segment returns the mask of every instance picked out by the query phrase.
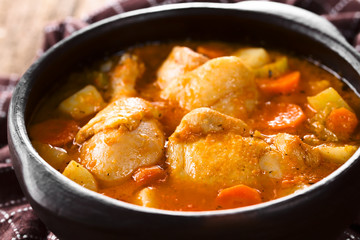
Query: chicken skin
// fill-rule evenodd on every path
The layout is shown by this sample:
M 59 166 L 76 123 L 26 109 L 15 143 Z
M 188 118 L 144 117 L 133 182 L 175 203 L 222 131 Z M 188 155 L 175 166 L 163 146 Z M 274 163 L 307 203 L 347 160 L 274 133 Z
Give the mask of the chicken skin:
M 153 115 L 153 109 L 152 104 L 140 98 L 122 98 L 113 102 L 101 111 L 84 126 L 78 132 L 75 139 L 78 144 L 82 144 L 86 140 L 91 137 L 95 134 L 102 131 L 112 129 L 116 129 L 120 128 L 124 130 L 129 130 L 131 131 L 137 128 L 143 118 L 151 118 Z
M 194 69 L 208 61 L 209 59 L 203 55 L 195 52 L 189 48 L 185 47 L 175 46 L 172 50 L 167 59 L 163 63 L 159 69 L 157 73 L 157 78 L 158 78 L 156 82 L 159 87 L 163 89 L 169 85 L 173 81 L 183 74 Z
M 139 98 L 122 98 L 110 104 L 92 119 L 77 133 L 76 140 L 79 144 L 83 143 L 80 154 L 81 164 L 87 168 L 99 180 L 105 185 L 112 185 L 120 182 L 130 177 L 133 171 L 140 167 L 153 165 L 159 162 L 163 156 L 165 137 L 159 122 L 153 116 L 153 112 L 152 105 L 148 102 Z
M 295 179 L 294 184 L 306 184 L 312 176 L 305 171 L 301 175 L 299 169 L 309 169 L 318 166 L 321 160 L 320 156 L 316 149 L 304 143 L 296 136 L 281 133 L 276 135 L 267 141 L 251 136 L 251 132 L 247 126 L 242 120 L 228 116 L 207 108 L 200 108 L 187 113 L 174 133 L 169 139 L 167 154 L 167 162 L 170 167 L 170 176 L 174 179 L 182 181 L 191 181 L 221 188 L 242 184 L 261 190 L 264 183 L 273 179 L 280 181 L 284 179 Z
M 191 71 L 185 73 L 176 80 L 171 82 L 161 93 L 161 97 L 171 102 L 174 102 L 184 109 L 188 111 L 201 107 L 208 107 L 234 117 L 242 118 L 243 119 L 247 117 L 248 113 L 252 111 L 257 103 L 258 93 L 253 73 L 238 57 L 230 56 L 212 59 Z
M 262 173 L 257 163 L 259 158 L 266 152 L 270 151 L 270 147 L 265 141 L 258 139 L 254 139 L 249 136 L 249 130 L 246 124 L 241 120 L 228 116 L 207 108 L 199 108 L 188 113 L 183 119 L 173 135 L 169 139 L 167 155 L 167 161 L 170 167 L 170 176 L 181 181 L 190 181 L 222 187 L 227 187 L 242 183 L 254 187 L 259 187 L 258 176 Z

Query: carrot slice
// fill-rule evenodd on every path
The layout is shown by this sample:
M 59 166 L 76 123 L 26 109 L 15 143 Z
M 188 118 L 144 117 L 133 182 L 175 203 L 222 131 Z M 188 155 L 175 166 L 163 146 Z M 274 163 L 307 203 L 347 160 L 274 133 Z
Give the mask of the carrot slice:
M 358 124 L 358 120 L 356 115 L 353 112 L 343 107 L 336 109 L 332 110 L 326 120 L 326 126 L 327 128 L 338 136 L 343 137 L 347 137 L 354 132 L 354 131 Z
M 198 46 L 196 50 L 197 52 L 202 54 L 210 58 L 215 58 L 225 56 L 227 55 L 225 51 L 219 48 L 212 46 Z
M 279 130 L 289 128 L 293 128 L 298 126 L 307 118 L 299 105 L 294 104 L 284 103 L 276 103 L 274 104 L 268 104 L 264 112 L 261 117 L 265 122 L 268 127 L 274 130 Z
M 260 90 L 265 93 L 270 94 L 285 94 L 290 93 L 296 90 L 298 86 L 300 78 L 300 72 L 296 71 L 295 71 L 282 76 L 274 80 L 268 79 L 260 79 L 256 82 Z
M 59 119 L 51 119 L 34 125 L 30 127 L 29 132 L 30 137 L 32 140 L 47 144 L 54 146 L 62 146 L 69 142 L 73 140 L 77 133 L 79 129 L 79 125 L 75 121 L 71 120 Z
M 216 201 L 217 204 L 223 208 L 233 208 L 240 207 L 257 204 L 262 202 L 261 198 L 260 193 L 257 189 L 252 188 L 242 184 L 221 190 L 217 196 Z
M 166 173 L 165 170 L 158 166 L 154 166 L 150 167 L 146 167 L 138 168 L 132 176 L 133 180 L 138 183 L 143 184 L 149 184 L 157 180 L 163 179 L 166 177 Z

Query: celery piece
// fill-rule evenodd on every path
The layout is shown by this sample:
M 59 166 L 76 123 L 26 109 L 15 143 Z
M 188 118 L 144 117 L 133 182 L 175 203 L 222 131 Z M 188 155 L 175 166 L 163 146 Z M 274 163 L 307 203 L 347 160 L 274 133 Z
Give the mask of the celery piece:
M 276 59 L 275 62 L 270 63 L 263 66 L 254 70 L 256 78 L 275 78 L 279 77 L 285 73 L 288 69 L 288 62 L 287 57 L 280 57 Z

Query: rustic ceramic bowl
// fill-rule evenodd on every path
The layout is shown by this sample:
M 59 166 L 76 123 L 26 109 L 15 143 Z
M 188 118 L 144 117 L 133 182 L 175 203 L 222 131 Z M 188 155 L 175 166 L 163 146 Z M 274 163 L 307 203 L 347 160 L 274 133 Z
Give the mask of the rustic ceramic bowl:
M 77 64 L 136 44 L 152 41 L 161 41 L 185 39 L 211 39 L 240 42 L 245 42 L 289 50 L 300 56 L 314 59 L 341 76 L 342 80 L 355 91 L 360 91 L 360 57 L 329 22 L 309 12 L 293 7 L 276 3 L 254 1 L 235 4 L 193 3 L 160 6 L 118 15 L 92 25 L 82 30 L 56 45 L 44 54 L 25 74 L 20 81 L 13 95 L 9 112 L 8 127 L 9 142 L 16 174 L 26 196 L 37 215 L 60 239 L 180 239 L 187 238 L 226 239 L 232 237 L 239 239 L 334 239 L 348 226 L 360 209 L 360 170 L 359 151 L 341 167 L 329 176 L 301 192 L 279 199 L 257 205 L 236 209 L 216 211 L 190 212 L 166 211 L 141 207 L 115 200 L 88 190 L 71 181 L 55 170 L 42 159 L 31 145 L 26 128 L 32 113 L 42 96 L 56 83 Z

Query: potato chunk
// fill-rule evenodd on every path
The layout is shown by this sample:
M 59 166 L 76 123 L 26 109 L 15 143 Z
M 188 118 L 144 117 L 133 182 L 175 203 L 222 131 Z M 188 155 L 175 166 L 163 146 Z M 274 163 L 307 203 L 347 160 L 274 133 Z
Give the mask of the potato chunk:
M 255 69 L 254 71 L 257 78 L 277 78 L 284 74 L 288 69 L 288 61 L 287 57 L 279 57 L 274 60 L 276 61 L 267 64 Z
M 358 146 L 351 145 L 337 146 L 322 144 L 317 147 L 322 157 L 327 160 L 333 162 L 341 164 L 345 163 L 355 152 L 358 148 Z
M 46 144 L 34 141 L 32 144 L 42 158 L 46 160 L 49 164 L 57 170 L 61 172 L 65 169 L 69 160 L 69 156 L 66 151 L 65 149 L 57 147 L 51 146 L 50 144 Z
M 156 208 L 158 204 L 157 202 L 155 189 L 151 188 L 152 187 L 148 187 L 143 189 L 137 194 L 137 198 L 136 201 L 138 205 L 143 206 L 145 207 Z
M 330 106 L 333 108 L 339 108 L 343 107 L 349 110 L 353 111 L 343 98 L 342 98 L 336 90 L 331 87 L 329 87 L 316 95 L 311 97 L 308 97 L 307 99 L 311 107 L 318 111 L 318 112 L 324 110 L 326 106 Z
M 84 187 L 94 191 L 97 191 L 97 184 L 95 179 L 93 175 L 85 168 L 80 164 L 72 160 L 65 169 L 63 173 L 63 175 L 67 177 L 73 181 Z
M 62 112 L 67 113 L 75 119 L 81 119 L 85 117 L 95 113 L 102 109 L 106 105 L 101 95 L 95 87 L 91 85 L 87 85 L 87 86 L 77 92 L 71 96 L 60 103 L 59 108 Z
M 265 49 L 263 48 L 241 48 L 231 55 L 236 56 L 243 60 L 245 64 L 252 68 L 257 68 L 269 63 L 270 63 L 271 60 L 269 55 Z

